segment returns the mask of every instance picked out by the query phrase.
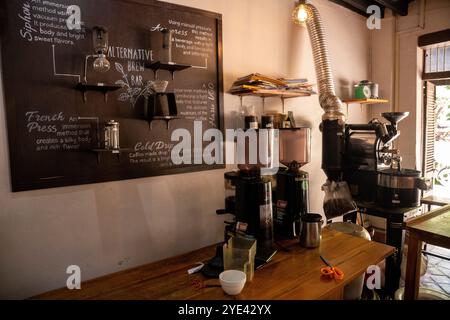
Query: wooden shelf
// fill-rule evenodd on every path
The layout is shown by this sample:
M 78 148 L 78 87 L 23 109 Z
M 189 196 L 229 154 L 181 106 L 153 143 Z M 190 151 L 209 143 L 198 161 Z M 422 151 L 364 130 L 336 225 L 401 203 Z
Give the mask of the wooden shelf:
M 296 98 L 301 97 L 308 97 L 313 95 L 314 94 L 305 93 L 291 92 L 287 90 L 265 90 L 261 89 L 261 90 L 247 92 L 241 93 L 231 93 L 232 95 L 241 96 L 241 97 L 246 96 L 255 96 L 263 98 L 276 97 L 284 99 Z
M 358 104 L 362 105 L 373 104 L 385 104 L 389 103 L 389 100 L 383 99 L 349 99 L 347 100 L 343 100 L 343 103 L 350 104 Z
M 285 99 L 297 98 L 302 97 L 309 97 L 316 94 L 294 92 L 287 90 L 273 90 L 262 89 L 258 90 L 245 92 L 234 93 L 230 92 L 230 94 L 241 97 L 241 108 L 242 106 L 242 97 L 247 96 L 259 97 L 263 99 L 263 112 L 265 107 L 265 98 L 279 98 L 282 100 L 283 108 L 283 115 L 285 112 Z

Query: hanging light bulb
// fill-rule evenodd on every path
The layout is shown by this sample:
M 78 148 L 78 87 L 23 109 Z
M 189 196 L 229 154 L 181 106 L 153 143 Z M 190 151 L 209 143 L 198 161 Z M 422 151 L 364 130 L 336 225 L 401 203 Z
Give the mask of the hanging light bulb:
M 99 72 L 104 73 L 109 71 L 111 66 L 109 61 L 107 60 L 106 55 L 109 51 L 108 42 L 108 33 L 106 29 L 102 27 L 93 27 L 93 43 L 94 49 L 97 55 L 97 59 L 94 62 L 93 66 L 95 71 Z
M 299 1 L 296 6 L 293 12 L 292 18 L 293 18 L 294 23 L 301 25 L 308 19 L 308 13 L 306 9 L 305 2 L 306 1 Z

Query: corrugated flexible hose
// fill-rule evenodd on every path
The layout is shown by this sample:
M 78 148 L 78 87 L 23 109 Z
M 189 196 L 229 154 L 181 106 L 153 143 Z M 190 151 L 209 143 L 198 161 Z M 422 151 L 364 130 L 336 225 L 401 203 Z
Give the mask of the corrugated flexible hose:
M 331 69 L 330 59 L 326 42 L 324 29 L 319 12 L 312 4 L 305 4 L 305 9 L 308 13 L 308 17 L 306 21 L 306 25 L 310 36 L 314 59 L 319 91 L 320 97 L 320 103 L 325 112 L 323 120 L 339 120 L 342 125 L 345 121 L 345 116 L 343 112 L 343 105 L 341 100 L 336 95 Z
M 336 95 L 331 69 L 330 60 L 326 43 L 324 27 L 318 10 L 312 4 L 303 4 L 307 14 L 306 25 L 309 33 L 312 47 L 320 97 L 319 98 L 321 106 L 325 112 L 322 118 L 321 128 L 323 136 L 322 168 L 326 174 L 329 180 L 338 181 L 342 180 L 343 170 L 343 151 L 344 147 L 345 115 L 343 111 L 343 103 Z

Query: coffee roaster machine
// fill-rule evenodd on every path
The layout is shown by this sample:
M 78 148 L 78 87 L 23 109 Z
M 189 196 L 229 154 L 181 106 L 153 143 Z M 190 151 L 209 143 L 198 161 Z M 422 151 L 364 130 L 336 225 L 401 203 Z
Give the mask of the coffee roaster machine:
M 386 124 L 377 119 L 372 120 L 369 124 L 347 124 L 345 132 L 345 139 L 343 180 L 347 182 L 350 188 L 353 199 L 364 202 L 373 203 L 381 207 L 418 207 L 420 203 L 420 192 L 431 188 L 431 181 L 421 178 L 421 172 L 416 170 L 402 168 L 402 157 L 399 150 L 394 148 L 394 143 L 400 135 L 399 123 L 409 116 L 409 112 L 382 113 L 382 115 L 390 124 Z
M 345 137 L 344 166 L 344 179 L 349 185 L 353 197 L 357 200 L 372 202 L 376 202 L 378 172 L 390 168 L 396 162 L 400 166 L 401 160 L 398 150 L 393 149 L 393 142 L 399 137 L 400 133 L 398 126 L 399 122 L 408 116 L 408 113 L 386 113 L 381 115 L 386 119 L 391 122 L 390 126 L 376 119 L 372 120 L 369 124 L 346 124 Z

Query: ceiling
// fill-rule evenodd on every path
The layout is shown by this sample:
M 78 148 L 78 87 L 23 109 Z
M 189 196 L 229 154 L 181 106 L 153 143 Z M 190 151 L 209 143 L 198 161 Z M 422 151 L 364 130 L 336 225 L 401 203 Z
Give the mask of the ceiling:
M 370 16 L 366 12 L 367 8 L 372 5 L 376 5 L 380 7 L 382 13 L 382 17 L 384 17 L 384 12 L 386 8 L 391 9 L 395 13 L 402 16 L 406 16 L 408 13 L 408 4 L 414 0 L 328 0 L 345 7 L 361 15 L 366 16 Z

